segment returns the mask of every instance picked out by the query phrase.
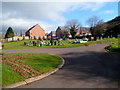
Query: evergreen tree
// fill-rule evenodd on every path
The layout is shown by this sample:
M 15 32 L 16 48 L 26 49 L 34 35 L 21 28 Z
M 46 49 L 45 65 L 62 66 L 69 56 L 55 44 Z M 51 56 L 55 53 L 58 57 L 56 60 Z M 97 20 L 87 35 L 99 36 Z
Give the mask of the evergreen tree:
M 72 37 L 74 40 L 76 33 L 76 28 L 71 28 L 70 31 Z
M 5 38 L 9 38 L 14 37 L 14 32 L 12 28 L 10 27 L 9 27 L 5 35 Z
M 76 20 L 71 20 L 67 22 L 65 27 L 68 28 L 69 31 L 70 29 L 70 33 L 73 39 L 74 39 L 76 34 L 76 30 L 80 28 L 81 26 L 81 24 Z

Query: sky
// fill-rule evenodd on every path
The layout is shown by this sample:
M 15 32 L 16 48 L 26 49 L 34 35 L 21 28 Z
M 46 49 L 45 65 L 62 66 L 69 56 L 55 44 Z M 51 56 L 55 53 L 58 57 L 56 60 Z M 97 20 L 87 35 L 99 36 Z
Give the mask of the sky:
M 58 26 L 64 26 L 68 20 L 78 20 L 81 24 L 84 27 L 88 27 L 88 25 L 86 21 L 91 17 L 93 16 L 97 16 L 105 22 L 110 20 L 118 16 L 118 3 L 117 1 L 113 2 L 92 2 L 72 2 L 74 1 L 70 2 L 37 2 L 33 1 L 31 2 L 1 2 L 0 5 L 2 7 L 2 11 L 0 13 L 0 19 L 2 22 L 0 21 L 0 25 L 2 25 L 2 32 L 5 33 L 8 28 L 9 27 L 11 26 L 15 32 L 15 33 L 19 33 L 22 29 L 22 32 L 24 32 L 34 25 L 38 24 L 44 29 L 46 33 L 49 33 L 50 31 L 54 31 L 56 30 Z

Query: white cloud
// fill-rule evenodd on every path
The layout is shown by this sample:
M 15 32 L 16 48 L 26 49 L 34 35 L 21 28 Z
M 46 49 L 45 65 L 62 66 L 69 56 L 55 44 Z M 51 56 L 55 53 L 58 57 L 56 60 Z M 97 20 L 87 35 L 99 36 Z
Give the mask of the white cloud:
M 42 19 L 48 19 L 54 21 L 64 21 L 66 20 L 64 16 L 62 14 L 65 12 L 67 12 L 71 10 L 77 10 L 75 9 L 84 10 L 90 10 L 94 11 L 99 9 L 105 4 L 103 3 L 97 3 L 99 2 L 94 3 L 96 2 L 92 3 L 94 2 L 88 3 L 83 2 L 81 3 L 48 3 L 38 2 L 34 2 L 30 3 L 30 2 L 25 3 L 27 2 L 19 3 L 14 2 L 12 3 L 3 3 L 3 14 L 9 15 L 9 17 L 13 18 L 22 17 L 27 18 Z
M 80 6 L 79 4 L 79 8 L 81 8 L 81 10 L 90 10 L 95 11 L 101 8 L 105 3 L 103 2 L 85 2 L 87 3 L 84 2 L 83 4 L 82 2 Z
M 20 29 L 26 30 L 30 27 L 36 24 L 40 24 L 40 25 L 46 32 L 50 32 L 52 29 L 52 31 L 56 29 L 58 25 L 63 25 L 66 21 L 67 20 L 64 16 L 63 14 L 66 12 L 79 9 L 80 10 L 88 10 L 95 11 L 101 8 L 104 4 L 102 1 L 102 3 L 94 2 L 89 2 L 91 3 L 85 2 L 70 2 L 72 3 L 64 2 L 65 3 L 59 2 L 60 3 L 56 2 L 52 3 L 52 2 L 47 3 L 43 2 L 18 2 L 7 2 L 2 4 L 2 8 L 3 12 L 2 13 L 3 29 L 5 30 L 10 26 L 16 29 L 16 31 L 22 30 Z M 53 25 L 53 24 L 49 22 L 45 22 L 44 19 L 47 20 L 58 23 Z
M 120 0 L 2 0 L 2 2 L 118 2 Z
M 107 10 L 103 13 L 108 14 L 114 13 L 114 10 Z
M 65 12 L 67 10 L 72 6 L 72 2 L 71 4 L 61 3 L 63 4 L 55 3 L 44 3 L 40 2 L 42 3 L 38 2 L 39 3 L 35 2 L 31 3 L 30 2 L 26 3 L 25 2 L 23 3 L 3 3 L 3 13 L 8 13 L 9 11 L 11 12 L 11 16 L 9 17 L 15 17 L 13 18 L 18 17 L 32 18 L 37 19 L 49 19 L 55 21 L 64 21 L 65 19 L 61 14 Z
M 40 21 L 30 20 L 19 18 L 10 18 L 12 19 L 7 19 L 3 20 L 2 26 L 4 27 L 4 30 L 7 30 L 8 27 L 11 26 L 13 28 L 15 32 L 20 32 L 21 29 L 24 33 L 26 31 L 34 25 L 38 24 L 47 32 L 45 33 L 52 31 L 50 30 L 54 30 L 56 27 L 56 26 L 48 24 L 48 23 Z M 6 31 L 2 31 L 4 32 Z

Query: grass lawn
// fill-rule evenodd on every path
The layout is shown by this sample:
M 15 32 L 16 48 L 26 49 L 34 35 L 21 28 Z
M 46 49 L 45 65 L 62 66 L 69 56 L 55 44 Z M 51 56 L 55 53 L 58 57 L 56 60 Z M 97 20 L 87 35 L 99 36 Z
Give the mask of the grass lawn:
M 4 45 L 3 50 L 10 49 L 20 49 L 33 48 L 63 48 L 74 47 L 78 47 L 83 46 L 87 44 L 91 45 L 92 44 L 109 44 L 114 42 L 114 43 L 118 41 L 118 39 L 116 38 L 108 38 L 110 39 L 105 39 L 98 41 L 91 41 L 84 43 L 83 43 L 74 44 L 70 43 L 76 40 L 69 40 L 63 41 L 61 42 L 65 44 L 63 45 L 58 45 L 54 46 L 56 45 L 50 46 L 45 46 L 43 45 L 42 47 L 34 46 L 28 46 L 22 44 L 25 42 L 36 41 L 38 40 L 27 40 L 15 42 L 10 42 L 4 43 Z
M 2 68 L 2 86 L 4 86 L 14 83 L 21 81 L 23 81 L 23 80 L 31 77 L 40 75 L 41 74 L 49 71 L 54 69 L 55 68 L 63 61 L 60 60 L 62 59 L 58 57 L 58 56 L 46 54 L 38 53 L 8 53 L 10 54 L 5 54 L 3 55 Z
M 48 72 L 49 71 L 53 69 L 58 66 L 61 62 L 61 60 L 58 56 L 46 54 L 34 54 L 30 55 L 29 57 L 27 57 L 20 61 L 20 63 L 22 63 L 30 66 L 34 69 L 42 73 Z
M 116 43 L 114 43 L 107 47 L 105 48 L 108 49 L 110 51 L 120 53 L 120 48 L 118 44 L 118 42 Z M 119 44 L 120 44 L 120 43 L 119 42 Z
M 0 87 L 2 87 L 2 64 L 0 64 Z
M 2 84 L 3 86 L 11 84 L 17 82 L 24 80 L 24 77 L 20 75 L 16 72 L 13 71 L 11 67 L 6 65 L 2 65 L 2 71 L 3 69 L 2 74 Z

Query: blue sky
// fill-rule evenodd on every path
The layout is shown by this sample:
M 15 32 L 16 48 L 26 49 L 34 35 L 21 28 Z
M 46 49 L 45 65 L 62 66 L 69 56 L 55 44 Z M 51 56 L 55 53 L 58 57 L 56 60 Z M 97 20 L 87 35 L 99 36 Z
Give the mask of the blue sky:
M 68 20 L 70 20 L 74 19 L 79 21 L 82 25 L 83 26 L 88 26 L 86 22 L 88 19 L 89 18 L 93 16 L 98 16 L 101 20 L 102 18 L 104 22 L 108 21 L 116 17 L 117 15 L 118 17 L 118 3 L 116 2 L 106 2 L 108 3 L 104 3 L 102 7 L 97 10 L 93 11 L 95 10 L 86 9 L 85 11 L 84 9 L 82 10 L 78 8 L 78 9 L 71 11 L 67 11 L 61 14 Z M 58 24 L 58 22 L 54 22 L 49 20 L 44 19 L 44 21 L 54 24 Z
M 93 17 L 91 16 L 96 16 L 101 17 L 99 18 L 104 20 L 102 21 L 106 21 L 105 22 L 114 18 L 117 16 L 118 16 L 118 2 L 73 2 L 52 2 L 2 2 L 2 22 L 3 20 L 2 27 L 3 25 L 2 29 L 4 33 L 10 25 L 14 30 L 16 32 L 20 32 L 20 30 L 26 31 L 31 27 L 36 24 L 39 24 L 46 32 L 46 33 L 51 31 L 55 31 L 58 26 L 64 26 L 67 21 L 70 20 L 75 19 L 79 21 L 82 25 L 83 26 L 88 26 L 86 22 L 88 18 Z
M 106 21 L 105 22 L 112 19 L 118 15 L 118 3 L 116 2 L 107 2 L 109 3 L 105 3 L 100 9 L 94 11 L 90 10 L 78 10 L 80 9 L 73 11 L 64 13 L 65 17 L 69 19 L 75 19 L 79 20 L 82 24 L 83 26 L 87 26 L 87 23 L 86 22 L 89 17 L 96 16 L 101 17 L 99 18 L 104 20 L 102 21 Z

